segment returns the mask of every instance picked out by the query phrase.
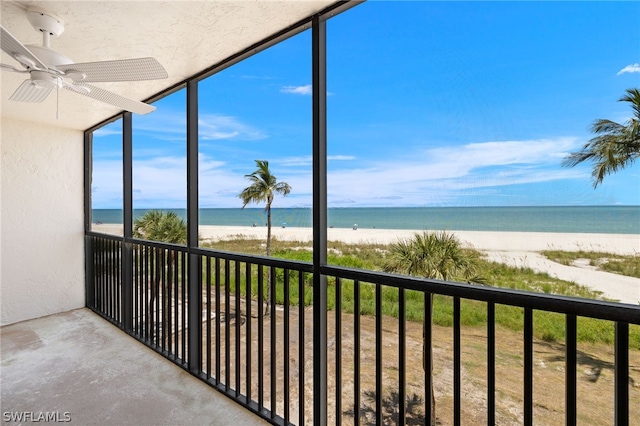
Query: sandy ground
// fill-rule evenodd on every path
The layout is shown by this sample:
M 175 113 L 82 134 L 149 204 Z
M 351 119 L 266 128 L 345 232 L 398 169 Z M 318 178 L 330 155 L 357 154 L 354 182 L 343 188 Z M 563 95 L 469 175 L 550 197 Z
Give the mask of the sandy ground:
M 640 303 L 640 279 L 632 278 L 594 270 L 587 264 L 576 266 L 565 266 L 548 260 L 537 252 L 548 249 L 568 251 L 580 251 L 603 252 L 621 254 L 640 254 L 640 236 L 629 234 L 545 233 L 515 232 L 453 231 L 461 241 L 478 250 L 486 253 L 490 260 L 504 263 L 515 266 L 529 267 L 537 271 L 546 272 L 555 277 L 589 287 L 595 290 L 602 291 L 606 297 L 626 303 L 636 304 Z M 328 232 L 328 240 L 349 243 L 375 243 L 386 244 L 394 242 L 401 238 L 410 238 L 417 231 L 409 230 L 330 228 Z M 257 227 L 225 226 L 200 226 L 199 235 L 202 240 L 217 240 L 240 236 L 251 238 L 265 238 L 267 229 L 263 226 Z M 281 240 L 298 241 L 312 241 L 312 232 L 311 228 L 273 227 L 272 232 L 273 236 Z M 94 225 L 93 231 L 122 235 L 122 226 L 106 224 Z

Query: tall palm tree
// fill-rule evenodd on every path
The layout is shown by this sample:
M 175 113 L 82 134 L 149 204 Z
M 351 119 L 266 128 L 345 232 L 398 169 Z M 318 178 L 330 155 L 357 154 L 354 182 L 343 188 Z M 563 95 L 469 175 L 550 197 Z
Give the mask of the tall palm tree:
M 265 211 L 267 214 L 267 232 L 266 255 L 270 257 L 271 249 L 271 206 L 276 194 L 284 196 L 288 195 L 291 190 L 291 186 L 285 182 L 278 182 L 276 176 L 271 173 L 269 169 L 269 163 L 265 160 L 254 160 L 258 168 L 252 173 L 244 177 L 251 182 L 251 185 L 245 188 L 238 196 L 243 202 L 243 208 L 250 203 L 260 204 L 265 202 Z M 272 298 L 271 283 L 271 274 L 268 272 L 267 287 L 268 298 L 265 313 L 269 315 L 269 306 Z
M 398 272 L 426 278 L 453 281 L 462 281 L 470 283 L 483 283 L 484 279 L 478 276 L 478 259 L 477 252 L 464 248 L 459 240 L 453 234 L 442 231 L 434 233 L 427 232 L 417 233 L 410 239 L 402 239 L 391 245 L 384 270 L 388 272 Z M 431 384 L 430 397 L 432 404 L 431 425 L 436 425 L 436 404 L 432 379 Z M 431 324 L 432 318 L 424 317 L 423 324 L 423 335 L 426 336 L 427 330 L 427 321 Z M 433 354 L 426 346 L 426 341 L 423 345 L 423 368 L 426 363 L 426 352 Z M 433 359 L 431 354 L 431 376 L 433 379 Z M 430 305 L 433 306 L 433 298 Z
M 589 140 L 580 151 L 569 154 L 563 161 L 564 166 L 573 167 L 585 161 L 593 162 L 592 176 L 595 188 L 600 184 L 605 176 L 631 165 L 640 155 L 640 90 L 636 88 L 626 89 L 626 93 L 619 101 L 629 103 L 633 110 L 633 116 L 624 125 L 605 119 L 600 119 L 594 122 L 591 129 L 597 136 Z

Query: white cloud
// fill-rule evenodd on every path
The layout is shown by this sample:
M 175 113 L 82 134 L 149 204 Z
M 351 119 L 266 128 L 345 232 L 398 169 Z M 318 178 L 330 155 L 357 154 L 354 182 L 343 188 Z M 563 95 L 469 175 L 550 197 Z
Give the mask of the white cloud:
M 199 135 L 202 140 L 222 140 L 227 139 L 250 140 L 259 140 L 268 137 L 266 133 L 252 126 L 233 116 L 210 113 L 201 113 L 198 121 Z M 183 111 L 158 110 L 152 114 L 145 116 L 134 121 L 134 133 L 139 132 L 161 140 L 171 140 L 182 141 L 186 140 L 186 117 Z
M 249 125 L 244 123 L 235 117 L 216 114 L 200 114 L 200 118 L 198 122 L 199 126 L 199 131 L 200 137 L 204 140 L 211 140 L 230 139 L 235 138 L 245 140 L 259 140 L 268 137 L 264 132 Z
M 355 156 L 341 155 L 330 155 L 326 158 L 330 161 L 346 161 L 355 160 L 356 158 Z
M 272 163 L 279 164 L 285 166 L 311 166 L 313 161 L 312 157 L 310 154 L 309 156 L 287 157 L 276 159 L 271 161 Z M 343 155 L 330 155 L 326 157 L 328 161 L 348 161 L 353 160 L 357 157 L 353 156 Z
M 620 75 L 626 73 L 640 73 L 640 65 L 639 63 L 635 63 L 626 66 L 617 73 L 617 75 Z
M 283 93 L 286 93 L 302 95 L 311 95 L 312 93 L 312 86 L 310 83 L 309 85 L 295 86 L 286 86 L 282 87 L 280 91 Z
M 494 141 L 436 148 L 418 152 L 407 158 L 390 158 L 385 161 L 366 164 L 360 163 L 357 168 L 329 172 L 328 181 L 329 205 L 334 205 L 345 199 L 357 199 L 359 205 L 445 205 L 452 202 L 465 191 L 524 184 L 529 184 L 584 177 L 584 171 L 560 168 L 560 163 L 566 152 L 573 150 L 579 142 L 575 137 L 550 139 L 515 141 Z
M 109 126 L 105 126 L 94 131 L 93 134 L 94 137 L 103 137 L 113 135 L 122 135 L 122 130 L 120 129 L 112 128 Z

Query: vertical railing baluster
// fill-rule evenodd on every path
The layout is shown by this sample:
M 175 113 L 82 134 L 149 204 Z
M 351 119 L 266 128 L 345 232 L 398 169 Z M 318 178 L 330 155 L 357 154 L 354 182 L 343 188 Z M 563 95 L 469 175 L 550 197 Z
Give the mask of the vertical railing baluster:
M 113 318 L 112 309 L 112 294 L 111 289 L 113 285 L 114 269 L 112 260 L 113 252 L 113 247 L 114 243 L 111 239 L 108 243 L 108 250 L 106 258 L 106 262 L 109 273 L 107 277 L 107 281 L 105 287 L 105 311 L 110 318 Z
M 376 308 L 375 312 L 376 332 L 376 352 L 375 377 L 376 399 L 375 403 L 376 411 L 376 425 L 382 425 L 383 416 L 382 407 L 383 392 L 382 391 L 382 340 L 383 336 L 382 323 L 382 288 L 381 284 L 376 283 L 375 288 Z
M 531 308 L 525 308 L 524 311 L 524 424 L 528 426 L 533 425 L 533 313 Z
M 160 346 L 163 352 L 166 348 L 166 311 L 167 301 L 166 292 L 167 282 L 170 276 L 168 269 L 171 267 L 171 260 L 172 250 L 163 249 L 163 267 L 161 273 L 161 282 L 159 294 L 160 304 L 160 316 L 161 320 L 160 325 L 160 339 L 161 337 Z
M 206 324 L 206 371 L 207 379 L 211 379 L 211 310 L 211 295 L 212 273 L 211 269 L 212 265 L 210 256 L 206 256 L 205 266 L 206 270 L 205 284 L 207 289 L 206 294 L 206 317 L 207 315 Z
M 577 375 L 576 371 L 577 361 L 577 322 L 576 315 L 571 314 L 567 314 L 565 319 L 566 323 L 566 347 L 565 376 L 565 396 L 566 426 L 575 426 L 577 421 Z
M 109 257 L 110 243 L 109 241 L 105 241 L 103 256 L 103 262 L 104 270 L 103 281 L 101 287 L 102 296 L 101 301 L 101 309 L 103 313 L 108 314 L 109 303 L 108 302 L 108 289 L 110 277 L 112 273 L 109 262 L 108 261 Z
M 229 324 L 230 316 L 230 285 L 231 265 L 229 259 L 225 259 L 225 275 L 224 279 L 225 287 L 224 294 L 225 292 L 225 339 L 224 343 L 225 351 L 225 380 L 224 385 L 225 391 L 229 391 L 231 369 L 230 364 L 230 328 Z
M 187 309 L 189 303 L 196 303 L 187 297 L 187 291 L 187 253 L 182 251 L 181 262 L 181 272 L 182 276 L 181 281 L 181 292 L 182 296 L 181 311 L 182 319 L 182 337 L 181 341 L 182 347 L 182 362 L 184 366 L 188 361 L 187 341 L 186 330 L 188 326 L 187 319 Z M 201 311 L 201 306 L 197 308 Z
M 180 276 L 178 267 L 176 267 L 176 276 L 173 285 L 172 293 L 174 298 L 171 313 L 173 329 L 172 331 L 173 335 L 173 353 L 176 360 L 179 359 L 179 323 L 180 301 L 179 291 L 180 287 Z M 184 258 L 184 255 L 179 257 L 179 261 L 182 262 Z
M 179 275 L 180 256 L 176 255 L 174 260 L 173 275 L 167 287 L 168 289 L 167 316 L 166 314 L 167 322 L 167 330 L 168 352 L 175 355 L 177 351 L 175 345 L 175 334 L 172 339 L 173 326 L 173 312 L 177 304 L 178 297 L 175 292 L 176 284 L 179 280 L 180 274 Z
M 252 308 L 251 304 L 252 300 L 252 264 L 247 261 L 245 268 L 245 285 L 246 307 L 246 320 L 245 324 L 246 340 L 246 400 L 251 402 L 252 396 L 252 373 L 253 375 L 251 349 L 252 351 L 252 331 L 251 327 L 252 323 Z
M 298 339 L 299 343 L 299 356 L 299 385 L 298 399 L 299 411 L 299 425 L 305 425 L 305 419 L 305 362 L 306 362 L 304 349 L 306 340 L 305 339 L 305 274 L 301 271 L 299 271 L 299 326 L 299 335 Z
M 258 264 L 258 269 L 258 406 L 260 411 L 262 411 L 264 407 L 264 290 L 263 286 L 264 282 L 264 269 L 262 264 Z
M 118 316 L 118 321 L 123 329 L 127 332 L 131 332 L 131 322 L 130 318 L 131 314 L 131 305 L 132 301 L 131 286 L 131 280 L 130 255 L 131 251 L 127 244 L 121 241 L 118 244 L 119 248 L 118 252 L 120 255 L 118 259 L 118 282 L 116 302 L 117 302 L 116 313 Z M 121 271 L 125 271 L 125 275 L 122 274 Z
M 240 310 L 241 302 L 241 296 L 240 292 L 241 280 L 241 262 L 236 260 L 235 265 L 235 339 L 234 349 L 235 359 L 235 393 L 237 398 L 241 393 L 241 357 L 240 359 L 241 351 L 240 344 L 241 336 L 241 308 Z
M 100 283 L 100 311 L 108 316 L 108 312 L 107 310 L 109 306 L 107 303 L 107 286 L 109 282 L 109 275 L 111 275 L 111 270 L 107 261 L 109 254 L 109 241 L 104 241 L 103 250 L 100 257 L 102 258 L 102 274 L 101 272 L 102 279 Z
M 144 284 L 143 291 L 144 293 L 143 298 L 144 322 L 143 326 L 144 330 L 144 338 L 147 342 L 149 338 L 149 311 L 150 309 L 149 302 L 149 251 L 148 246 L 144 248 L 142 248 L 143 252 L 143 278 Z
M 114 314 L 116 321 L 125 331 L 129 331 L 127 328 L 128 324 L 125 323 L 125 318 L 123 315 L 123 305 L 126 306 L 125 302 L 123 299 L 124 296 L 123 289 L 124 282 L 122 273 L 124 264 L 123 263 L 123 257 L 125 254 L 124 244 L 119 241 L 115 243 L 117 248 L 116 264 L 116 283 L 114 301 L 115 299 L 115 307 Z
M 360 370 L 360 284 L 359 280 L 354 280 L 354 423 L 356 426 L 360 425 L 361 402 L 360 379 L 361 375 Z
M 335 379 L 336 386 L 335 403 L 336 406 L 335 411 L 336 425 L 341 426 L 342 408 L 342 333 L 342 280 L 339 278 L 335 278 L 335 307 L 334 311 L 335 319 Z
M 270 299 L 269 303 L 270 307 L 270 349 L 271 353 L 270 360 L 270 399 L 271 403 L 270 412 L 270 418 L 275 419 L 277 412 L 277 379 L 277 363 L 276 365 L 277 357 L 277 336 L 276 305 L 275 301 L 277 292 L 276 289 L 276 267 L 271 267 L 269 268 L 271 280 Z
M 110 283 L 110 277 L 112 276 L 112 272 L 109 260 L 111 245 L 111 241 L 105 241 L 105 250 L 103 255 L 104 275 L 104 281 L 102 287 L 102 306 L 101 308 L 102 312 L 108 316 L 110 316 L 110 312 L 109 307 L 110 306 L 108 297 L 109 295 L 108 290 Z
M 629 425 L 629 324 L 625 322 L 615 322 L 615 379 L 614 383 L 615 389 L 615 426 L 625 426 Z
M 456 295 L 453 299 L 453 315 L 454 319 L 453 326 L 454 362 L 453 360 L 454 368 L 453 374 L 454 376 L 453 382 L 454 402 L 454 426 L 460 426 L 461 418 L 461 347 L 460 336 L 461 332 L 460 327 L 460 298 Z
M 432 310 L 433 294 L 424 292 L 423 317 L 423 363 L 425 387 L 425 415 L 427 420 L 432 424 L 435 408 L 434 404 L 432 368 Z
M 495 349 L 495 302 L 488 302 L 487 305 L 487 425 L 495 425 L 495 358 L 496 354 Z
M 283 387 L 284 395 L 284 416 L 285 424 L 289 424 L 290 414 L 290 383 L 289 379 L 290 347 L 289 337 L 290 331 L 289 300 L 289 277 L 290 269 L 284 269 L 283 286 L 284 297 L 283 330 L 284 335 L 283 339 L 284 347 L 284 354 L 283 358 L 284 364 L 284 389 Z
M 216 341 L 215 362 L 216 382 L 219 386 L 221 382 L 221 309 L 221 296 L 220 292 L 221 282 L 221 273 L 220 269 L 221 265 L 221 259 L 217 256 L 215 259 L 215 318 L 216 332 L 215 343 Z
M 399 412 L 398 426 L 404 426 L 406 422 L 406 309 L 405 288 L 398 288 L 398 300 L 399 304 L 398 309 L 398 356 L 399 360 L 398 371 L 398 414 Z
M 97 281 L 97 296 L 98 294 L 97 306 L 100 312 L 104 313 L 104 285 L 106 278 L 106 274 L 109 272 L 105 261 L 106 241 L 102 240 L 99 243 L 98 262 L 100 269 L 99 278 Z
M 155 305 L 155 311 L 154 315 L 155 319 L 154 328 L 154 343 L 156 347 L 158 347 L 160 332 L 160 286 L 164 271 L 165 265 L 164 261 L 165 255 L 164 249 L 156 249 L 156 256 L 155 263 L 156 261 L 155 271 L 156 275 L 154 279 Z
M 130 330 L 133 335 L 137 335 L 137 313 L 138 305 L 137 307 L 138 299 L 137 284 L 136 249 L 135 245 L 129 243 L 129 249 L 131 266 L 130 271 L 131 275 L 130 279 L 131 287 L 131 330 Z
M 100 312 L 104 313 L 104 285 L 106 278 L 106 274 L 109 272 L 105 261 L 106 241 L 101 240 L 99 244 L 98 263 L 100 268 L 100 272 L 98 276 L 97 285 L 97 296 L 98 294 L 97 306 Z

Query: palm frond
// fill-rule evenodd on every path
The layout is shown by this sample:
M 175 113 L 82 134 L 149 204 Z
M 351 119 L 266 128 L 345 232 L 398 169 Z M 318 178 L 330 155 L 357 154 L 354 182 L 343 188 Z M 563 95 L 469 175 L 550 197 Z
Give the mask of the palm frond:
M 631 165 L 640 155 L 640 90 L 635 88 L 626 90 L 626 95 L 619 99 L 619 101 L 629 102 L 634 112 L 634 117 L 627 121 L 624 125 L 605 119 L 596 120 L 590 129 L 596 136 L 583 145 L 580 151 L 571 153 L 563 159 L 562 166 L 573 167 L 587 161 L 592 163 L 592 176 L 594 187 L 598 186 L 606 176 Z

